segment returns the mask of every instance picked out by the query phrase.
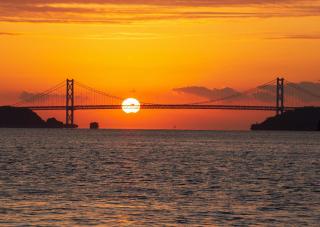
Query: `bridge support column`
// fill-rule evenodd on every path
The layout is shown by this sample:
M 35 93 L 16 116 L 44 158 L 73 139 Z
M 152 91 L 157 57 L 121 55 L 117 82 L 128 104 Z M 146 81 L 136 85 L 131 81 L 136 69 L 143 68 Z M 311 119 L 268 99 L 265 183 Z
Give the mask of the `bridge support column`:
M 276 115 L 282 115 L 284 111 L 284 78 L 277 78 L 276 95 Z
M 74 126 L 74 82 L 73 78 L 72 80 L 67 79 L 66 82 L 66 128 L 73 128 Z

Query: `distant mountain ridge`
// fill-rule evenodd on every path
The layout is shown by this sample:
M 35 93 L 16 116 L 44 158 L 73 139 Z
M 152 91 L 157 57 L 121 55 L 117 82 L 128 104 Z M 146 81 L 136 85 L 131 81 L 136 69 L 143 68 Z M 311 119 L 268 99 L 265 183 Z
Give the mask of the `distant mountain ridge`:
M 7 106 L 4 106 L 0 107 L 0 128 L 63 128 L 64 126 L 63 122 L 58 121 L 54 118 L 50 118 L 46 121 L 44 121 L 41 117 L 31 110 L 26 108 L 22 108 Z
M 312 107 L 304 107 L 302 108 L 298 108 L 294 110 L 285 112 L 281 115 L 268 118 L 262 123 L 253 124 L 251 127 L 252 130 L 277 130 L 300 131 L 320 131 L 320 108 Z

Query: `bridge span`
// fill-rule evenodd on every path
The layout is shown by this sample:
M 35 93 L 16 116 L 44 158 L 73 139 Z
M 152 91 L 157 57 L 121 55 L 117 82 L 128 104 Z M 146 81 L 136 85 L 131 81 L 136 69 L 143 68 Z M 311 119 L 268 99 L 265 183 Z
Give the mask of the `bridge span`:
M 139 109 L 152 110 L 228 110 L 261 111 L 273 111 L 273 112 L 277 111 L 277 107 L 271 106 L 257 106 L 235 105 L 199 105 L 177 104 L 142 104 Z M 74 105 L 72 110 L 118 110 L 122 109 L 122 105 Z M 67 106 L 24 106 L 27 108 L 38 111 L 49 110 L 65 110 Z M 284 111 L 293 110 L 300 107 L 284 107 Z
M 312 100 L 320 101 L 320 95 L 314 93 L 294 83 L 284 80 L 284 78 L 278 78 L 269 82 L 243 92 L 235 92 L 230 95 L 195 103 L 184 103 L 180 104 L 174 103 L 153 103 L 141 102 L 140 109 L 145 110 L 229 110 L 252 111 L 272 111 L 279 115 L 283 114 L 286 111 L 293 110 L 300 107 L 305 106 L 306 102 L 299 105 L 293 104 L 289 99 L 293 97 L 295 101 L 306 100 L 306 97 Z M 82 110 L 115 110 L 122 109 L 122 105 L 123 97 L 114 96 L 107 93 L 82 84 L 76 81 L 68 79 L 60 83 L 50 89 L 21 101 L 14 105 L 15 106 L 28 108 L 37 111 L 47 111 L 54 110 L 66 112 L 66 127 L 72 127 L 74 124 L 74 112 Z M 249 98 L 259 100 L 259 104 L 250 102 Z M 265 106 L 260 104 L 265 102 Z M 272 101 L 275 105 L 271 105 Z M 317 106 L 320 106 L 318 101 Z M 93 96 L 90 98 L 87 96 Z

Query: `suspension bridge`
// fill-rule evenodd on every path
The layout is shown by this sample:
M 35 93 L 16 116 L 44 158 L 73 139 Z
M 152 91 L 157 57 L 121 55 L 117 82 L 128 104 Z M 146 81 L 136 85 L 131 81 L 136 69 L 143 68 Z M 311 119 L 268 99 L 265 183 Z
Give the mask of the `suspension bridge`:
M 189 103 L 162 103 L 140 102 L 140 109 L 159 109 L 210 110 L 233 110 L 256 111 L 274 111 L 277 115 L 281 115 L 286 111 L 306 106 L 320 106 L 320 95 L 307 87 L 304 87 L 299 84 L 287 81 L 283 78 L 276 78 L 276 79 L 243 92 L 234 92 L 230 94 L 201 101 Z M 75 111 L 84 110 L 107 110 L 122 109 L 122 102 L 125 98 L 112 95 L 104 91 L 99 90 L 83 84 L 72 79 L 68 79 L 43 92 L 24 98 L 12 106 L 27 108 L 37 111 L 48 110 L 58 110 L 66 112 L 66 127 L 72 128 L 75 124 L 74 119 Z

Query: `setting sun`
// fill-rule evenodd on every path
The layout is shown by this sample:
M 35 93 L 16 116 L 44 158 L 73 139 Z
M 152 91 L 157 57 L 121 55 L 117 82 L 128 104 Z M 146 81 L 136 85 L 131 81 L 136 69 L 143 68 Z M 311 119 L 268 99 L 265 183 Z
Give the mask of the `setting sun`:
M 125 99 L 122 103 L 122 110 L 126 113 L 135 113 L 139 112 L 140 108 L 140 103 L 137 99 L 133 98 L 127 98 L 129 99 Z

